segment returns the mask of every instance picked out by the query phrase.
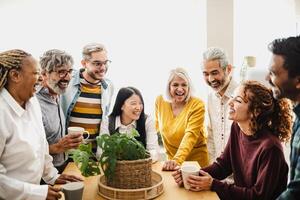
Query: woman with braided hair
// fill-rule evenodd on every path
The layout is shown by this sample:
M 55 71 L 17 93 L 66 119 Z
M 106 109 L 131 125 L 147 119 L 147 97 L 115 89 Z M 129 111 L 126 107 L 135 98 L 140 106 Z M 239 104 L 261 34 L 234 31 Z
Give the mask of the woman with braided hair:
M 29 54 L 22 50 L 15 49 L 0 53 L 0 148 L 0 199 L 29 199 L 33 200 L 46 199 L 56 199 L 60 198 L 59 189 L 46 185 L 40 185 L 41 177 L 47 183 L 51 184 L 58 183 L 66 183 L 66 181 L 77 181 L 82 179 L 78 177 L 67 175 L 60 175 L 54 167 L 52 163 L 52 158 L 48 152 L 48 146 L 45 135 L 40 107 L 38 101 L 34 95 L 40 74 L 40 70 L 36 60 Z
M 231 134 L 223 154 L 211 165 L 199 171 L 199 176 L 189 176 L 188 181 L 193 191 L 211 190 L 216 192 L 220 199 L 241 199 L 245 200 L 249 199 L 276 199 L 285 189 L 287 184 L 288 168 L 284 156 L 281 143 L 289 140 L 291 131 L 292 123 L 291 106 L 289 101 L 285 99 L 279 100 L 274 99 L 272 91 L 256 81 L 247 81 L 237 88 L 235 95 L 229 102 L 229 118 L 234 121 L 231 128 Z M 182 184 L 181 172 L 178 170 L 173 175 L 176 182 L 180 185 Z M 233 173 L 234 184 L 229 184 L 225 182 L 221 181 Z

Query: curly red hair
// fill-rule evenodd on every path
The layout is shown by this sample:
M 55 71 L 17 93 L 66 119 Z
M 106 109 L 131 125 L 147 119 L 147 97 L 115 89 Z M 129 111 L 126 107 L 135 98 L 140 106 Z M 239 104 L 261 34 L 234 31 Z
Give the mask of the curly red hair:
M 268 88 L 260 83 L 256 81 L 247 81 L 242 84 L 244 91 L 244 95 L 249 101 L 249 111 L 252 117 L 250 125 L 252 132 L 256 133 L 263 128 L 267 128 L 271 129 L 272 133 L 278 137 L 281 141 L 286 142 L 290 139 L 291 132 L 292 128 L 292 107 L 291 102 L 287 99 L 280 99 L 278 100 L 274 98 L 272 90 Z

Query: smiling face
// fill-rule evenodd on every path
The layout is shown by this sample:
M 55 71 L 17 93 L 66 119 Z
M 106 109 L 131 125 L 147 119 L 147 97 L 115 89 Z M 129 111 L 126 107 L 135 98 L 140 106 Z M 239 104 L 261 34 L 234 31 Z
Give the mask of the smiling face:
M 286 97 L 292 100 L 296 100 L 297 96 L 299 92 L 297 88 L 297 84 L 299 84 L 298 80 L 297 78 L 299 77 L 292 78 L 288 76 L 288 71 L 283 67 L 284 63 L 284 59 L 282 56 L 278 55 L 273 55 L 272 58 L 269 70 L 269 74 L 267 75 L 266 80 L 269 81 L 270 85 L 271 85 L 274 97 L 278 99 Z
M 173 80 L 170 83 L 169 88 L 169 92 L 173 102 L 178 103 L 183 103 L 186 99 L 188 95 L 189 91 L 188 82 L 184 79 L 178 76 L 174 76 Z
M 40 68 L 37 62 L 33 57 L 29 56 L 22 61 L 21 69 L 19 72 L 18 91 L 19 97 L 21 101 L 27 102 L 33 96 L 36 91 L 36 88 L 39 84 L 39 80 L 41 75 L 40 72 Z
M 227 66 L 226 69 L 221 68 L 219 60 L 207 60 L 203 62 L 203 75 L 206 82 L 214 91 L 218 92 L 228 85 L 230 79 L 229 75 L 231 68 L 231 66 Z
M 105 75 L 107 70 L 107 66 L 108 62 L 107 55 L 106 51 L 98 51 L 100 52 L 95 52 L 91 53 L 91 58 L 83 60 L 82 63 L 82 64 L 86 69 L 86 73 L 89 77 L 91 79 L 95 81 L 98 81 L 103 79 Z
M 49 88 L 53 92 L 57 94 L 63 94 L 66 90 L 70 81 L 71 77 L 70 74 L 72 71 L 72 67 L 69 65 L 63 65 L 65 66 L 57 67 L 56 66 L 56 70 L 49 73 L 46 72 L 45 74 L 45 78 L 46 84 Z
M 241 86 L 235 90 L 233 98 L 229 101 L 229 115 L 228 117 L 229 119 L 239 123 L 249 123 L 251 119 L 251 115 L 249 112 L 249 101 L 247 97 L 245 97 L 244 88 Z
M 123 121 L 130 122 L 134 121 L 139 119 L 142 112 L 144 106 L 141 99 L 137 94 L 134 94 L 127 99 L 125 101 L 121 108 L 122 111 L 121 115 L 121 119 L 123 119 Z

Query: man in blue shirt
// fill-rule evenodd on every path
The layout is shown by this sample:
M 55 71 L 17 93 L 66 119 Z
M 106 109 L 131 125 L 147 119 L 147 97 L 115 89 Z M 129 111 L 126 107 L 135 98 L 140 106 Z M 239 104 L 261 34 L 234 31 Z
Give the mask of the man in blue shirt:
M 300 103 L 300 36 L 292 37 L 274 40 L 270 45 L 269 48 L 273 55 L 272 56 L 271 64 L 269 69 L 269 73 L 265 79 L 271 84 L 273 92 L 274 97 L 278 99 L 281 98 L 288 98 L 293 101 L 295 106 L 294 111 L 296 117 L 293 128 L 291 139 L 290 169 L 290 180 L 286 190 L 277 198 L 280 199 L 287 199 L 291 200 L 300 198 Z

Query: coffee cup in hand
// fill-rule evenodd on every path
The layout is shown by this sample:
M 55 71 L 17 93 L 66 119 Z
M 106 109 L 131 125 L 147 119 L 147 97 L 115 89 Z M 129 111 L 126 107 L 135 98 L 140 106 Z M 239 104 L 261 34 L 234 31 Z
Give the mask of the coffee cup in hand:
M 65 198 L 65 200 L 82 200 L 84 185 L 84 183 L 82 182 L 71 182 L 63 185 L 61 190 L 64 194 Z
M 181 170 L 182 178 L 185 189 L 189 190 L 190 188 L 190 186 L 187 181 L 188 177 L 188 176 L 193 175 L 194 175 L 198 176 L 199 174 L 199 167 L 198 167 L 194 165 L 183 165 L 181 168 Z
M 83 136 L 84 140 L 87 140 L 88 139 L 90 135 L 88 131 L 85 131 L 85 129 L 81 127 L 68 127 L 68 135 L 77 134 L 77 135 L 79 134 Z

